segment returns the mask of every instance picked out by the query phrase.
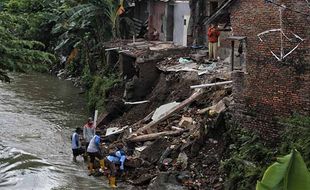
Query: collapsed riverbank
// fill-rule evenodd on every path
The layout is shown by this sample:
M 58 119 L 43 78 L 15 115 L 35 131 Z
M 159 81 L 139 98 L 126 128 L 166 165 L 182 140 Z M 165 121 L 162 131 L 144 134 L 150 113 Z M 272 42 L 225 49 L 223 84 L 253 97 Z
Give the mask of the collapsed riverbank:
M 231 117 L 234 112 L 234 90 L 230 84 L 231 76 L 229 59 L 211 63 L 204 59 L 206 51 L 191 51 L 177 50 L 178 54 L 170 56 L 165 53 L 161 56 L 152 57 L 152 53 L 146 52 L 151 59 L 143 58 L 143 51 L 130 47 L 130 51 L 122 54 L 123 58 L 110 57 L 116 52 L 109 52 L 107 56 L 108 63 L 115 74 L 94 77 L 92 85 L 87 94 L 92 101 L 91 107 L 99 108 L 101 114 L 97 122 L 99 128 L 102 132 L 102 139 L 110 145 L 105 148 L 108 150 L 112 149 L 116 143 L 121 142 L 125 145 L 125 150 L 128 156 L 126 163 L 126 176 L 123 180 L 139 189 L 185 189 L 251 189 L 255 187 L 256 181 L 260 179 L 268 165 L 274 161 L 275 157 L 289 153 L 291 148 L 298 147 L 304 155 L 308 155 L 306 149 L 302 148 L 301 144 L 307 144 L 306 135 L 302 142 L 298 142 L 297 134 L 291 132 L 303 122 L 295 122 L 293 126 L 288 128 L 283 125 L 283 129 L 272 142 L 268 138 L 268 134 L 263 137 L 240 127 Z M 212 85 L 204 90 L 195 91 L 189 87 L 204 83 Z M 305 121 L 302 125 L 307 126 L 307 119 L 298 116 L 292 120 Z M 164 52 L 169 51 L 165 45 L 160 45 L 164 47 Z M 137 59 L 131 56 L 138 52 Z M 286 143 L 289 138 L 291 143 Z
M 232 73 L 229 58 L 215 62 L 209 62 L 206 58 L 207 53 L 204 49 L 198 50 L 175 46 L 170 43 L 141 41 L 134 43 L 121 40 L 104 44 L 106 51 L 106 66 L 94 76 L 80 77 L 91 83 L 83 83 L 87 86 L 88 105 L 91 110 L 98 109 L 100 114 L 96 126 L 103 132 L 101 137 L 106 143 L 106 153 L 113 150 L 115 143 L 123 142 L 128 157 L 126 164 L 126 176 L 123 180 L 137 188 L 146 189 L 184 188 L 191 189 L 254 189 L 257 180 L 261 179 L 263 172 L 274 160 L 276 156 L 288 154 L 292 148 L 297 147 L 305 155 L 309 154 L 301 145 L 307 145 L 306 135 L 300 143 L 297 139 L 298 134 L 290 132 L 301 125 L 308 126 L 308 119 L 296 114 L 292 120 L 299 120 L 291 128 L 283 124 L 282 131 L 276 131 L 276 133 L 260 135 L 241 127 L 232 117 L 235 113 L 236 100 L 238 89 L 232 86 Z M 204 83 L 205 89 L 196 86 Z M 308 133 L 309 127 L 301 127 Z M 280 122 L 284 119 L 279 118 L 276 122 Z M 241 65 L 235 65 L 237 69 Z
M 137 105 L 123 105 L 119 101 L 117 104 L 116 92 L 120 89 L 117 85 L 110 93 L 110 111 L 103 114 L 99 121 L 99 127 L 105 135 L 101 137 L 111 144 L 111 148 L 116 143 L 121 142 L 125 143 L 125 150 L 129 157 L 126 163 L 126 176 L 125 181 L 139 189 L 249 189 L 254 188 L 257 180 L 261 179 L 264 171 L 274 161 L 277 156 L 287 154 L 292 148 L 297 147 L 304 155 L 308 155 L 307 150 L 300 145 L 307 143 L 307 134 L 309 134 L 309 119 L 301 117 L 285 121 L 290 122 L 296 120 L 305 122 L 301 124 L 295 121 L 293 125 L 287 126 L 283 124 L 283 130 L 278 137 L 271 142 L 239 126 L 231 118 L 233 102 L 231 86 L 214 87 L 203 92 L 200 97 L 191 102 L 181 109 L 176 111 L 150 128 L 144 131 L 139 130 L 161 119 L 155 117 L 157 108 L 175 100 L 183 103 L 192 97 L 196 92 L 188 90 L 190 84 L 196 84 L 200 80 L 189 82 L 182 81 L 188 74 L 166 73 L 161 76 L 157 84 L 147 98 L 148 103 Z M 291 133 L 300 127 L 304 128 L 306 132 L 302 136 L 301 141 L 297 140 L 301 133 Z M 309 165 L 309 161 L 306 156 L 305 162 Z M 168 109 L 161 114 L 167 115 Z M 176 77 L 178 82 L 172 82 Z M 110 130 L 117 131 L 111 134 Z M 187 89 L 184 84 L 189 84 Z

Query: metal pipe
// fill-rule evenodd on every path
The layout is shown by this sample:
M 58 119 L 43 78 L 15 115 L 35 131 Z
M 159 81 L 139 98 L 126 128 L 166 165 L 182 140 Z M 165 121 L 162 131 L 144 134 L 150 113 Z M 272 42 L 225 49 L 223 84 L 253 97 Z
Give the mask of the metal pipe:
M 214 86 L 221 85 L 230 84 L 234 81 L 225 81 L 223 82 L 218 82 L 214 83 L 204 84 L 198 85 L 190 86 L 191 89 L 200 88 L 204 88 Z

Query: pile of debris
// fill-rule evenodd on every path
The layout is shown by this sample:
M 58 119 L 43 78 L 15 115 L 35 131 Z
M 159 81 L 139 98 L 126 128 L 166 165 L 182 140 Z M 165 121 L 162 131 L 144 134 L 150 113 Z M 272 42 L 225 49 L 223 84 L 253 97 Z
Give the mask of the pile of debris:
M 183 55 L 177 54 L 163 57 L 156 65 L 159 76 L 150 93 L 141 100 L 130 102 L 122 100 L 125 85 L 117 86 L 109 91 L 109 99 L 107 107 L 107 113 L 102 114 L 98 123 L 105 136 L 101 137 L 113 147 L 116 143 L 123 142 L 128 157 L 125 163 L 127 176 L 125 180 L 137 188 L 150 189 L 222 189 L 224 176 L 219 172 L 220 160 L 225 149 L 225 143 L 222 137 L 224 126 L 224 114 L 227 108 L 232 101 L 231 93 L 230 68 L 229 64 L 223 61 L 209 63 L 206 59 L 207 52 L 202 49 L 197 52 L 185 51 Z M 125 53 L 135 52 L 134 48 Z M 140 45 L 147 45 L 144 41 Z
M 223 177 L 218 172 L 220 155 L 224 150 L 224 144 L 221 140 L 221 134 L 213 135 L 219 132 L 223 126 L 223 114 L 232 100 L 230 96 L 231 92 L 231 87 L 215 87 L 206 91 L 201 89 L 197 90 L 189 97 L 181 102 L 173 102 L 160 106 L 140 120 L 131 125 L 127 125 L 123 127 L 111 127 L 103 129 L 107 134 L 102 138 L 110 139 L 114 143 L 122 141 L 126 146 L 126 152 L 129 156 L 126 162 L 128 175 L 126 180 L 133 185 L 151 189 L 164 189 L 170 185 L 180 190 L 180 185 L 190 187 L 193 189 L 201 189 L 202 186 L 209 186 L 219 190 L 222 186 Z

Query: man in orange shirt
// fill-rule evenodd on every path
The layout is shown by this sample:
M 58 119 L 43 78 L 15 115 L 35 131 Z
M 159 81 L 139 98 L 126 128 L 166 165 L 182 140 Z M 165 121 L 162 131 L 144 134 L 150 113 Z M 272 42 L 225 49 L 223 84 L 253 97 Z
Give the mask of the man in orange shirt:
M 219 35 L 220 37 L 220 32 L 217 27 L 216 25 L 212 24 L 211 24 L 208 30 L 208 37 L 209 45 L 208 43 L 209 51 L 209 60 L 212 61 L 217 61 L 217 56 L 218 40 Z

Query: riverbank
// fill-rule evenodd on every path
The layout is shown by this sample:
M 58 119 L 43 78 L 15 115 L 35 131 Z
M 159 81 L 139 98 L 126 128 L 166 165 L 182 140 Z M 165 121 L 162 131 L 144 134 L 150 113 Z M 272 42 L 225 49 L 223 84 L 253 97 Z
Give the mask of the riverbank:
M 87 90 L 88 105 L 91 110 L 98 109 L 100 114 L 97 124 L 103 135 L 101 137 L 108 145 L 105 151 L 113 150 L 116 143 L 121 142 L 125 144 L 125 150 L 128 156 L 126 163 L 126 177 L 123 184 L 132 184 L 135 188 L 146 189 L 163 189 L 167 188 L 188 189 L 254 189 L 257 180 L 261 179 L 264 171 L 275 159 L 275 157 L 288 154 L 296 145 L 304 156 L 309 154 L 300 144 L 308 144 L 306 138 L 298 143 L 298 135 L 287 130 L 281 131 L 273 128 L 272 133 L 259 134 L 242 127 L 232 117 L 235 113 L 235 107 L 240 105 L 236 104 L 238 89 L 232 86 L 231 66 L 228 58 L 217 62 L 210 62 L 206 59 L 206 51 L 176 47 L 169 43 L 140 41 L 136 44 L 120 41 L 113 43 L 107 43 L 104 47 L 108 49 L 106 56 L 106 68 L 97 72 L 95 76 L 87 75 L 84 79 L 90 77 Z M 116 44 L 126 50 L 120 51 L 108 48 Z M 195 90 L 196 85 L 203 84 L 206 88 Z M 298 125 L 288 128 L 283 125 L 281 129 L 297 129 Z M 280 122 L 281 118 L 274 122 Z
M 102 139 L 110 145 L 107 149 L 112 149 L 116 143 L 121 142 L 125 144 L 125 150 L 128 156 L 126 163 L 126 178 L 123 180 L 139 189 L 253 189 L 257 180 L 261 179 L 265 169 L 274 161 L 275 157 L 287 154 L 296 144 L 295 136 L 291 132 L 283 131 L 271 142 L 267 139 L 269 135 L 261 136 L 241 127 L 231 117 L 234 110 L 234 96 L 230 80 L 230 64 L 224 60 L 216 63 L 210 63 L 201 61 L 196 65 L 195 57 L 197 51 L 190 54 L 183 54 L 172 57 L 165 57 L 154 64 L 149 62 L 145 70 L 146 65 L 135 65 L 140 73 L 130 79 L 121 80 L 110 88 L 104 91 L 105 108 L 98 119 L 98 127 L 103 132 Z M 196 91 L 189 87 L 203 83 L 212 85 L 202 91 Z M 184 55 L 189 62 L 180 64 Z M 202 75 L 197 67 L 205 69 Z M 307 156 L 308 152 L 303 149 L 302 153 Z M 142 85 L 151 82 L 152 85 L 146 86 Z M 118 64 L 130 64 L 124 61 Z M 291 139 L 291 143 L 286 143 L 287 139 Z M 306 137 L 301 144 L 306 144 Z M 296 125 L 292 130 L 299 127 Z M 151 79 L 150 76 L 156 77 Z

